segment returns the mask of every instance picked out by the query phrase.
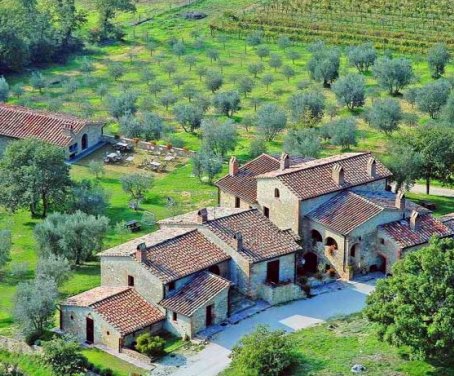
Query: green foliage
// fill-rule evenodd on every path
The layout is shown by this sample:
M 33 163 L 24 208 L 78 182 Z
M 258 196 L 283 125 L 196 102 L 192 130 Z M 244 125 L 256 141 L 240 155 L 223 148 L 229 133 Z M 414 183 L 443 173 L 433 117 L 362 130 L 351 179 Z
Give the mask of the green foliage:
M 10 253 L 12 246 L 12 238 L 11 231 L 7 230 L 0 230 L 0 270 L 9 260 L 10 262 Z
M 232 349 L 232 367 L 238 374 L 252 376 L 276 376 L 283 375 L 285 371 L 295 362 L 295 352 L 293 344 L 290 337 L 284 331 L 280 330 L 272 331 L 265 326 L 258 326 L 255 331 L 248 335 L 244 336 L 236 346 Z
M 265 140 L 261 138 L 254 138 L 251 142 L 249 149 L 249 155 L 251 159 L 253 159 L 261 155 L 262 154 L 267 153 L 267 145 Z
M 238 89 L 239 93 L 243 94 L 245 98 L 246 96 L 247 98 L 247 94 L 251 92 L 253 90 L 254 86 L 254 82 L 250 77 L 246 76 L 243 76 L 239 79 L 238 84 Z
M 120 179 L 122 188 L 124 192 L 129 194 L 132 199 L 137 203 L 137 206 L 139 206 L 140 202 L 144 199 L 146 194 L 150 191 L 153 185 L 154 181 L 153 176 L 149 174 L 143 173 L 129 173 L 131 174 L 123 175 Z
M 94 175 L 96 179 L 98 179 L 105 174 L 104 162 L 94 159 L 89 162 L 88 167 L 90 173 Z
M 34 89 L 39 91 L 40 94 L 42 94 L 42 90 L 47 86 L 47 82 L 45 78 L 42 74 L 41 72 L 35 71 L 31 73 L 30 84 Z
M 320 138 L 316 129 L 306 129 L 290 129 L 285 139 L 284 150 L 288 153 L 292 155 L 302 156 L 307 157 L 313 157 L 315 158 L 319 156 L 321 149 L 321 142 Z
M 444 105 L 447 103 L 451 90 L 451 85 L 448 81 L 444 80 L 437 80 L 437 81 L 429 83 L 419 89 L 416 98 L 416 103 L 419 110 L 423 112 L 427 112 L 433 119 L 438 117 L 439 113 Z
M 227 92 L 221 92 L 216 94 L 213 100 L 213 105 L 216 109 L 218 111 L 225 116 L 232 117 L 235 112 L 240 108 L 241 101 L 238 92 L 234 91 L 229 91 Z
M 195 130 L 199 129 L 201 125 L 203 117 L 203 108 L 195 103 L 185 104 L 178 103 L 174 108 L 173 111 L 176 121 L 181 125 L 185 132 L 195 132 Z
M 236 124 L 232 121 L 218 122 L 214 120 L 204 120 L 201 127 L 202 135 L 202 149 L 206 151 L 209 154 L 213 154 L 222 158 L 224 158 L 227 152 L 234 150 L 237 143 L 237 129 Z
M 441 117 L 443 121 L 444 122 L 450 126 L 454 125 L 454 91 L 453 93 L 452 91 L 447 100 L 446 105 L 442 108 L 442 112 Z
M 409 145 L 393 142 L 388 147 L 388 152 L 390 157 L 387 163 L 387 166 L 393 174 L 393 179 L 396 183 L 396 190 L 398 191 L 403 188 L 407 191 L 409 191 L 419 177 L 423 162 L 422 155 L 418 152 L 413 150 Z
M 342 118 L 332 121 L 327 125 L 329 130 L 329 134 L 331 139 L 331 144 L 339 146 L 344 150 L 348 150 L 352 146 L 357 145 L 357 126 L 355 118 L 351 117 L 347 118 Z
M 404 258 L 395 264 L 392 277 L 379 281 L 375 290 L 368 298 L 365 313 L 370 320 L 379 324 L 379 336 L 391 344 L 400 346 L 404 345 L 409 347 L 415 357 L 421 357 L 438 361 L 445 364 L 451 364 L 454 357 L 454 328 L 451 323 L 454 319 L 454 303 L 452 299 L 453 287 L 451 282 L 454 277 L 454 241 L 450 239 L 441 240 L 433 239 L 428 246 L 416 251 L 406 254 Z
M 366 114 L 366 119 L 371 126 L 383 132 L 388 135 L 395 131 L 399 128 L 399 124 L 403 117 L 402 111 L 400 105 L 400 103 L 396 100 L 390 98 L 386 99 L 376 100 Z
M 164 354 L 165 340 L 158 336 L 153 336 L 149 333 L 144 333 L 137 337 L 136 343 L 136 349 L 140 352 L 149 356 L 159 356 Z
M 427 58 L 429 67 L 433 78 L 436 79 L 440 78 L 445 72 L 445 68 L 451 59 L 451 55 L 445 43 L 436 43 L 428 50 L 428 54 Z
M 352 46 L 347 49 L 347 55 L 349 62 L 350 66 L 355 66 L 361 74 L 362 73 L 367 72 L 374 64 L 377 57 L 377 52 L 372 43 L 367 43 L 355 46 Z
M 0 203 L 9 210 L 15 211 L 21 208 L 28 208 L 33 215 L 40 214 L 45 217 L 50 207 L 57 207 L 62 204 L 67 190 L 70 184 L 69 167 L 65 163 L 65 154 L 63 150 L 57 147 L 36 139 L 25 139 L 9 144 L 0 163 L 0 178 L 2 182 L 2 188 L 0 194 Z
M 312 79 L 323 83 L 323 86 L 328 88 L 339 76 L 340 58 L 340 51 L 336 48 L 329 47 L 324 44 L 324 42 L 319 41 L 309 46 L 309 51 L 312 52 L 312 56 L 307 65 L 308 70 Z
M 118 62 L 111 62 L 107 67 L 109 75 L 110 76 L 116 81 L 120 78 L 125 74 L 125 68 L 122 63 Z
M 69 337 L 60 338 L 56 337 L 53 339 L 43 343 L 43 361 L 50 366 L 55 374 L 63 376 L 70 375 L 77 375 L 84 371 L 87 363 L 86 356 L 82 355 L 80 347 L 78 343 Z
M 94 42 L 102 42 L 108 40 L 117 40 L 122 38 L 123 34 L 119 28 L 113 24 L 112 19 L 114 19 L 117 13 L 121 11 L 126 12 L 133 12 L 136 8 L 134 2 L 131 0 L 95 0 L 94 5 L 98 14 L 98 22 L 97 29 L 92 30 L 92 38 Z
M 36 225 L 34 229 L 35 238 L 41 255 L 46 256 L 53 255 L 66 257 L 72 263 L 78 265 L 90 258 L 93 254 L 102 250 L 103 240 L 107 230 L 109 221 L 106 217 L 89 215 L 80 211 L 76 211 L 75 213 L 71 214 L 54 213 L 48 216 L 45 221 Z
M 111 116 L 112 116 L 116 119 L 119 119 L 123 116 L 127 114 L 135 114 L 137 111 L 137 102 L 138 96 L 136 92 L 130 91 L 125 91 L 116 96 L 111 95 L 107 96 L 107 108 Z
M 353 110 L 359 107 L 364 106 L 365 102 L 365 83 L 364 79 L 361 75 L 357 74 L 348 74 L 348 75 L 341 77 L 332 85 L 332 89 L 335 94 L 339 104 L 346 105 L 349 110 Z
M 296 123 L 302 123 L 307 126 L 312 126 L 319 122 L 323 118 L 325 107 L 325 96 L 319 91 L 309 91 L 305 92 L 300 92 L 295 94 L 289 98 L 288 105 L 290 112 L 292 121 Z
M 222 87 L 224 80 L 223 82 L 223 77 L 220 73 L 214 72 L 209 72 L 206 77 L 205 83 L 208 90 L 209 90 L 213 93 L 214 93 Z
M 410 60 L 403 58 L 397 58 L 393 59 L 386 57 L 379 57 L 376 61 L 373 67 L 373 72 L 380 86 L 387 90 L 392 95 L 398 95 L 402 89 L 413 81 L 414 77 L 413 69 Z
M 15 321 L 19 324 L 20 331 L 25 335 L 36 333 L 41 336 L 46 328 L 47 329 L 52 325 L 52 321 L 55 310 L 55 306 L 58 296 L 58 292 L 56 283 L 53 279 L 45 278 L 37 278 L 31 281 L 21 282 L 17 287 L 14 310 Z
M 279 133 L 285 129 L 287 122 L 287 117 L 285 111 L 275 104 L 270 103 L 264 105 L 258 110 L 257 115 L 257 129 L 261 136 L 263 136 L 266 141 L 272 141 Z
M 68 212 L 73 213 L 79 211 L 79 210 L 87 214 L 96 216 L 105 214 L 109 205 L 109 195 L 99 183 L 94 183 L 90 180 L 84 179 L 74 183 L 68 196 L 66 204 Z
M 39 260 L 36 269 L 36 279 L 47 279 L 52 280 L 59 286 L 70 278 L 71 274 L 71 269 L 69 261 L 63 256 L 53 255 L 55 254 L 51 254 L 43 256 Z

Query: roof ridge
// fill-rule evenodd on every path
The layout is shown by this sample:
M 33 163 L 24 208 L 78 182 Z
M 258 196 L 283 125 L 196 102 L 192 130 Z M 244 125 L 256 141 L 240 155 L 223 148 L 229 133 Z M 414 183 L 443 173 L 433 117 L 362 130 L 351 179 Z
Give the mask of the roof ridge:
M 194 230 L 189 230 L 189 231 L 175 236 L 161 241 L 146 248 L 148 252 L 148 250 L 158 246 L 164 245 L 162 244 L 173 241 L 187 235 L 191 234 L 195 232 L 199 232 L 202 236 L 203 234 L 196 228 L 192 229 Z
M 79 122 L 86 124 L 92 123 L 92 121 L 84 119 L 74 115 L 61 112 L 52 112 L 47 110 L 31 108 L 15 104 L 0 103 L 0 107 L 9 110 L 15 110 L 13 111 L 39 116 L 48 117 L 60 120 L 66 120 L 70 121 Z
M 304 170 L 308 170 L 322 166 L 324 166 L 346 160 L 361 156 L 363 155 L 372 154 L 371 152 L 360 152 L 356 153 L 348 153 L 340 154 L 333 156 L 317 159 L 311 161 L 303 162 L 288 169 L 283 170 L 276 175 L 277 178 L 281 176 L 288 175 Z M 321 163 L 308 166 L 305 166 L 306 164 L 317 161 L 322 161 L 325 159 L 343 156 L 348 155 L 345 157 L 337 160 L 325 161 Z M 267 175 L 264 174 L 260 176 Z
M 384 212 L 385 208 L 379 205 L 367 198 L 362 196 L 356 192 L 352 191 L 347 191 L 347 193 L 350 193 L 354 195 L 364 201 L 374 206 Z
M 88 307 L 92 307 L 97 304 L 105 301 L 111 298 L 124 293 L 133 289 L 130 287 L 122 286 L 124 287 L 117 287 L 123 289 L 119 291 L 101 299 L 94 302 L 88 305 Z M 105 287 L 103 286 L 98 286 L 101 287 Z

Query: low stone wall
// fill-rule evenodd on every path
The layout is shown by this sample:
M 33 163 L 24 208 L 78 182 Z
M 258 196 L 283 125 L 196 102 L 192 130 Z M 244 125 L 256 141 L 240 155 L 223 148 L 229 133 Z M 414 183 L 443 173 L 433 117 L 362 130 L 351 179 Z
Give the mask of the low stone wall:
M 264 283 L 260 289 L 260 297 L 272 305 L 275 305 L 284 303 L 299 299 L 306 298 L 306 294 L 302 291 L 300 287 L 294 283 L 290 283 L 286 284 L 272 286 Z
M 1 350 L 5 350 L 12 353 L 23 353 L 30 354 L 34 353 L 39 352 L 38 350 L 22 341 L 14 339 L 8 337 L 0 336 L 0 348 Z
M 168 154 L 171 153 L 175 155 L 180 157 L 191 158 L 196 152 L 189 150 L 180 148 L 172 147 L 170 148 L 164 145 L 156 145 L 150 142 L 142 141 L 141 140 L 137 142 L 133 139 L 123 138 L 117 139 L 113 136 L 103 135 L 103 141 L 112 145 L 118 142 L 123 142 L 136 148 L 149 151 L 156 153 Z

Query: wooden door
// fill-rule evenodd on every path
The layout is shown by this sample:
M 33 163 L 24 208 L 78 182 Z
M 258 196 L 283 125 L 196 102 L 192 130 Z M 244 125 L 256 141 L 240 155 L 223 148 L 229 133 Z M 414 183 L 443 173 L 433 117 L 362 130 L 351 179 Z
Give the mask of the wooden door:
M 275 260 L 275 261 L 268 262 L 267 267 L 267 281 L 271 283 L 278 284 L 279 282 L 279 272 L 280 264 L 279 260 Z
M 210 305 L 206 307 L 206 327 L 211 326 L 213 322 L 213 305 Z
M 92 344 L 94 341 L 94 322 L 91 318 L 87 317 L 86 320 L 86 342 L 90 344 Z

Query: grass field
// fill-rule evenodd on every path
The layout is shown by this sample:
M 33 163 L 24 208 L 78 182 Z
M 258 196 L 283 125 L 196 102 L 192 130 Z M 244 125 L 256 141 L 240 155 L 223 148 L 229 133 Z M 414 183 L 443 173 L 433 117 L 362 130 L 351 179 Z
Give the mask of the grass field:
M 295 347 L 299 356 L 298 365 L 285 374 L 287 375 L 328 376 L 343 376 L 351 375 L 351 367 L 356 364 L 362 364 L 367 368 L 366 375 L 381 376 L 427 376 L 431 375 L 446 376 L 454 374 L 454 369 L 440 369 L 426 362 L 417 360 L 410 360 L 407 352 L 401 348 L 396 348 L 380 341 L 377 337 L 373 326 L 358 314 L 345 318 L 334 320 L 324 324 L 298 331 L 290 336 L 295 342 Z M 234 376 L 239 374 L 235 369 L 230 369 L 223 373 L 223 376 Z

